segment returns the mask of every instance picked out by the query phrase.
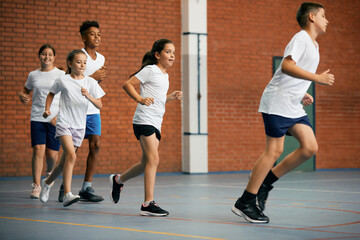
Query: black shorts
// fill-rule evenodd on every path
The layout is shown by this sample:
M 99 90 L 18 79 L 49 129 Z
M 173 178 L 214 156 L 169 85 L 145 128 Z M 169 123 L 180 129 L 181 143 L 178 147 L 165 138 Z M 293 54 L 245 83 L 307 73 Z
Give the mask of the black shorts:
M 141 135 L 148 136 L 149 136 L 155 133 L 156 134 L 156 138 L 160 141 L 161 139 L 161 135 L 159 130 L 153 126 L 151 125 L 145 125 L 133 124 L 133 128 L 135 136 L 136 136 L 137 140 L 139 140 Z

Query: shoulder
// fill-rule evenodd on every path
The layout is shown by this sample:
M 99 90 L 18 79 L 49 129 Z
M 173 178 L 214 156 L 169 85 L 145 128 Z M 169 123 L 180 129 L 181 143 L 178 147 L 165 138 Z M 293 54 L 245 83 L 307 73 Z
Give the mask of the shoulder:
M 54 72 L 60 76 L 67 74 L 66 73 L 66 72 L 56 67 L 54 68 Z
M 36 75 L 41 71 L 38 69 L 31 71 L 28 76 L 31 77 Z
M 96 52 L 97 53 L 97 57 L 102 60 L 106 60 L 105 59 L 104 55 L 100 54 L 102 53 Z
M 92 85 L 98 84 L 98 81 L 93 78 L 89 76 L 85 76 L 85 79 L 84 80 Z

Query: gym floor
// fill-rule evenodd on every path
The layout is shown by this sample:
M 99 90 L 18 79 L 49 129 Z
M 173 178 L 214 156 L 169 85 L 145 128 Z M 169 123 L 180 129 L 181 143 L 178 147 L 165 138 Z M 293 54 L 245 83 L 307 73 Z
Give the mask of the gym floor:
M 57 200 L 61 179 L 57 180 L 50 193 L 49 201 L 45 203 L 29 197 L 31 190 L 31 178 L 0 178 L 0 240 L 15 239 L 60 240 L 67 239 L 157 239 L 270 239 L 360 239 L 360 170 L 338 170 L 334 171 L 291 172 L 278 181 L 271 192 L 264 213 L 271 219 L 269 224 L 251 224 L 231 212 L 231 208 L 246 186 L 249 172 L 195 175 L 179 174 L 159 174 L 155 189 L 155 200 L 161 207 L 170 212 L 168 217 L 144 217 L 139 215 L 140 206 L 143 200 L 143 176 L 138 177 L 127 182 L 124 187 L 119 204 L 113 204 L 109 197 L 109 186 L 108 175 L 97 176 L 93 180 L 93 186 L 97 193 L 104 196 L 105 200 L 100 203 L 79 202 L 65 208 Z M 81 176 L 73 176 L 72 193 L 78 193 L 83 181 Z

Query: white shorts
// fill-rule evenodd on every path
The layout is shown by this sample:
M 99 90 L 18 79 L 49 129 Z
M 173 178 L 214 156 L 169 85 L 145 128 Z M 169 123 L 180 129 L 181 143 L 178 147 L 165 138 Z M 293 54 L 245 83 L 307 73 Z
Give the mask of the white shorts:
M 72 136 L 73 144 L 76 147 L 80 147 L 85 135 L 85 129 L 74 129 L 70 127 L 63 127 L 57 124 L 56 127 L 56 132 L 55 137 L 58 137 L 66 135 Z

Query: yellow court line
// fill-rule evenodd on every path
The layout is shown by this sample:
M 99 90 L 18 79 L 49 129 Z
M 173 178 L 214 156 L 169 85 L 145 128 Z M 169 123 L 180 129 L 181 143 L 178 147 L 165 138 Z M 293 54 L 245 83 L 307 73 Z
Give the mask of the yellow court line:
M 146 233 L 159 234 L 173 236 L 185 237 L 202 239 L 219 240 L 225 240 L 225 239 L 206 237 L 199 236 L 180 234 L 163 232 L 134 229 L 117 227 L 102 226 L 73 223 L 59 222 L 42 220 L 30 219 L 7 217 L 0 216 L 0 218 L 5 219 L 17 220 L 26 221 L 38 222 L 49 223 L 53 223 L 67 225 L 80 226 L 89 227 L 102 228 L 109 229 L 113 229 L 129 231 Z

